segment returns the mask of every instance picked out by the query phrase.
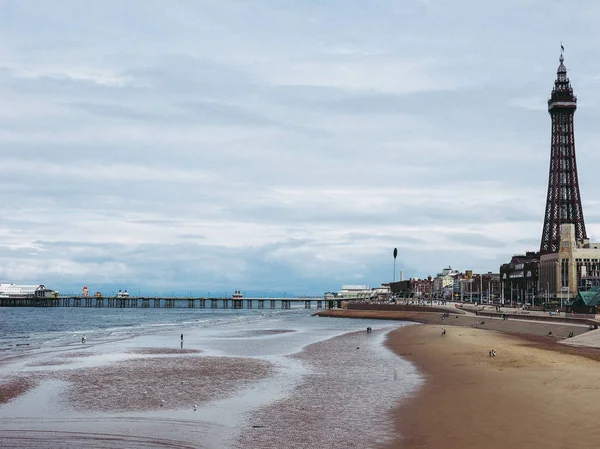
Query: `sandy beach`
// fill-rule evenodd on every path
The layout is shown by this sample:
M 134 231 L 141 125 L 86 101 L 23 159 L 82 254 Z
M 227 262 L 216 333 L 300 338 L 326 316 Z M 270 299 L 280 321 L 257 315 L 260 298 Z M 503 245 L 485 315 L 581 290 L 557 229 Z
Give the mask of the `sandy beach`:
M 328 316 L 417 321 L 425 325 L 403 327 L 388 334 L 386 345 L 397 354 L 414 363 L 425 377 L 425 382 L 417 392 L 394 409 L 393 413 L 398 439 L 388 444 L 377 446 L 384 449 L 445 448 L 567 448 L 571 447 L 588 448 L 597 446 L 597 417 L 600 394 L 599 372 L 600 350 L 593 344 L 598 338 L 584 326 L 574 326 L 557 323 L 494 319 L 461 315 L 441 320 L 440 313 L 337 310 L 329 310 L 318 314 Z M 488 355 L 491 349 L 496 351 L 495 358 Z M 572 332 L 576 338 L 564 340 Z M 560 342 L 572 342 L 578 345 L 565 345 Z
M 597 413 L 599 409 L 600 387 L 598 380 L 599 362 L 592 357 L 565 353 L 560 345 L 506 335 L 497 332 L 463 327 L 454 327 L 447 330 L 446 336 L 441 336 L 442 326 L 425 325 L 403 328 L 390 334 L 387 344 L 393 351 L 415 363 L 426 376 L 426 382 L 416 395 L 394 412 L 396 425 L 403 438 L 385 448 L 424 448 L 443 447 L 448 449 L 472 447 L 485 448 L 566 448 L 570 447 L 589 448 L 597 446 Z M 491 348 L 496 349 L 497 357 L 488 357 Z
M 76 347 L 31 360 L 23 358 L 18 375 L 0 387 L 0 402 L 11 406 L 0 422 L 0 442 L 15 447 L 79 447 L 84 440 L 105 447 L 307 448 L 376 448 L 380 449 L 443 448 L 544 448 L 591 447 L 596 441 L 600 349 L 561 344 L 569 333 L 592 341 L 594 332 L 581 325 L 486 318 L 464 315 L 442 319 L 439 313 L 331 310 L 323 312 L 332 316 L 419 321 L 426 324 L 401 326 L 400 322 L 355 321 L 354 330 L 305 346 L 302 351 L 274 358 L 208 356 L 209 347 L 194 342 L 194 334 L 189 330 L 189 348 L 137 345 L 128 340 L 105 354 L 101 346 Z M 234 346 L 243 341 L 245 352 L 253 352 L 279 337 L 294 338 L 302 332 L 261 326 L 255 329 L 240 329 L 224 332 L 219 344 Z M 314 328 L 346 328 L 347 320 L 314 320 Z M 378 326 L 372 334 L 363 331 L 368 324 Z M 400 358 L 382 348 L 383 343 Z M 496 357 L 489 357 L 490 349 L 496 350 Z
M 463 315 L 440 320 L 440 313 L 331 310 L 323 313 L 328 316 L 409 320 L 426 324 L 401 328 L 388 334 L 387 346 L 397 354 L 414 363 L 425 377 L 424 385 L 410 398 L 402 402 L 392 413 L 399 438 L 390 444 L 379 446 L 384 449 L 405 449 L 442 447 L 446 449 L 474 447 L 481 448 L 589 448 L 597 446 L 597 414 L 600 409 L 600 350 L 592 345 L 587 347 L 561 344 L 570 332 L 584 336 L 589 332 L 585 326 L 572 326 L 556 323 L 493 319 Z M 488 356 L 491 349 L 496 351 L 496 357 Z M 442 329 L 446 329 L 446 336 L 441 335 Z

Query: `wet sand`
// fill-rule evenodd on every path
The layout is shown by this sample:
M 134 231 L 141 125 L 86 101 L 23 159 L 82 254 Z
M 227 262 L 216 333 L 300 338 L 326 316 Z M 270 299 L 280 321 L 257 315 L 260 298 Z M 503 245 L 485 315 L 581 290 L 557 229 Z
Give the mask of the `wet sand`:
M 174 353 L 168 348 L 127 348 L 132 358 L 95 366 L 98 360 L 92 360 L 91 365 L 54 367 L 53 361 L 65 360 L 60 353 L 40 364 L 35 373 L 42 381 L 38 389 L 18 399 L 13 411 L 1 419 L 0 444 L 26 448 L 51 447 L 140 447 L 276 448 L 324 448 L 373 447 L 373 442 L 390 441 L 394 436 L 394 428 L 383 417 L 403 394 L 409 394 L 421 379 L 414 367 L 381 347 L 387 330 L 380 329 L 368 334 L 362 331 L 343 335 L 307 346 L 302 352 L 286 357 L 287 370 L 260 358 L 216 357 Z M 246 400 L 255 405 L 255 395 L 268 400 L 237 417 L 238 406 Z M 75 363 L 89 363 L 88 353 L 80 351 L 81 361 L 74 357 L 66 359 Z M 229 402 L 214 410 L 212 404 L 231 397 Z M 243 391 L 249 387 L 255 391 L 245 398 Z M 198 412 L 191 408 L 198 404 Z
M 290 357 L 303 363 L 307 370 L 297 381 L 289 395 L 252 413 L 250 421 L 254 427 L 243 433 L 231 447 L 237 449 L 277 449 L 286 448 L 303 449 L 322 448 L 326 449 L 373 448 L 377 442 L 392 441 L 396 433 L 386 416 L 400 398 L 410 395 L 421 381 L 419 374 L 410 363 L 396 357 L 381 346 L 387 330 L 375 330 L 369 334 L 363 331 L 347 334 L 307 346 L 304 350 Z
M 16 398 L 25 393 L 37 385 L 36 381 L 29 377 L 19 376 L 6 381 L 0 384 L 0 404 L 6 403 Z
M 276 368 L 270 362 L 254 358 L 198 356 L 198 351 L 173 351 L 168 348 L 141 348 L 128 350 L 134 357 L 115 362 L 61 368 L 58 362 L 66 360 L 60 354 L 43 362 L 25 365 L 36 368 L 33 372 L 24 371 L 10 381 L 0 385 L 0 401 L 9 407 L 0 418 L 0 447 L 37 448 L 59 447 L 64 448 L 95 447 L 100 448 L 224 448 L 224 438 L 232 429 L 225 416 L 214 419 L 203 411 L 203 407 L 217 399 L 221 400 L 235 396 L 247 388 L 271 375 Z M 81 353 L 83 362 L 87 363 L 89 354 Z M 77 363 L 77 357 L 70 357 L 67 361 Z
M 149 348 L 137 348 L 129 351 L 129 353 L 134 354 L 157 355 L 162 355 L 185 354 L 198 354 L 202 352 L 201 350 L 191 349 L 162 348 L 147 347 Z
M 574 352 L 552 339 L 544 337 L 519 337 L 471 327 L 447 327 L 447 336 L 441 337 L 441 325 L 406 326 L 389 334 L 387 344 L 395 353 L 415 363 L 426 377 L 425 383 L 415 396 L 404 402 L 394 412 L 395 427 L 401 438 L 381 447 L 387 449 L 410 448 L 437 448 L 454 449 L 471 447 L 484 448 L 589 448 L 597 446 L 599 401 L 600 393 L 598 350 L 590 349 Z M 489 357 L 489 349 L 496 349 L 497 357 Z M 522 331 L 526 331 L 528 323 L 524 323 Z
M 88 412 L 121 412 L 150 410 L 191 408 L 215 399 L 232 396 L 250 384 L 266 378 L 272 371 L 271 365 L 265 361 L 253 359 L 226 357 L 153 357 L 129 360 L 104 366 L 68 371 L 60 377 L 71 385 L 65 398 L 70 408 Z

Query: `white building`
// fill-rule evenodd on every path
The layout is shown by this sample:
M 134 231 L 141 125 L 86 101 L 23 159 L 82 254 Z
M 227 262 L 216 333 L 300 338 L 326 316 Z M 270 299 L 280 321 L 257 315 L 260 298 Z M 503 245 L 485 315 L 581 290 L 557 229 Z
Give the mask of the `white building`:
M 47 288 L 43 285 L 22 285 L 11 283 L 0 283 L 0 297 L 34 297 L 43 298 L 52 297 L 53 290 Z
M 337 295 L 337 299 L 347 299 L 352 300 L 367 299 L 371 299 L 372 291 L 368 285 L 342 285 L 341 289 Z
M 433 286 L 433 292 L 440 294 L 446 290 L 450 289 L 451 290 L 453 289 L 454 281 L 459 272 L 453 269 L 449 266 L 448 268 L 444 268 L 440 274 L 439 272 L 434 279 Z

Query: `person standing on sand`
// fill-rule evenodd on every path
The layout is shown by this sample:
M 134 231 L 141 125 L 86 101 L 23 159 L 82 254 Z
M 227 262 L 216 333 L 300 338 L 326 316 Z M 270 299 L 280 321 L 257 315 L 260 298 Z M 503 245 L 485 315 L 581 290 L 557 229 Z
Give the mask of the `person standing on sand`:
M 444 329 L 442 329 L 441 336 L 445 336 L 446 334 L 446 330 Z

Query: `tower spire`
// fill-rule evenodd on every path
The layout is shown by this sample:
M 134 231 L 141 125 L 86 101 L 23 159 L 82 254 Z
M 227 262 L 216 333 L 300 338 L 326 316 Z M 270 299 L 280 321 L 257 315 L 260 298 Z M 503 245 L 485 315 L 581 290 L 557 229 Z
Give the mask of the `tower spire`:
M 548 105 L 548 110 L 551 117 L 551 149 L 547 201 L 540 250 L 542 254 L 555 252 L 559 251 L 561 224 L 570 223 L 575 224 L 575 236 L 577 240 L 587 239 L 580 195 L 576 162 L 574 138 L 574 114 L 577 107 L 577 100 L 567 76 L 567 70 L 564 64 L 564 47 L 561 42 L 561 53 L 557 75 Z

